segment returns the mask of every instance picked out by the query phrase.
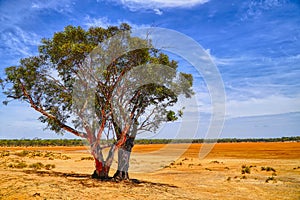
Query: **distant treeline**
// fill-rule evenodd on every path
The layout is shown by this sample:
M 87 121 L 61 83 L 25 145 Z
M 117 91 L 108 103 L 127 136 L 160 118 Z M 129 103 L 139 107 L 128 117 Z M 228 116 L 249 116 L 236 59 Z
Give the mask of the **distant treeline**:
M 292 142 L 292 141 L 296 142 L 300 142 L 300 136 L 297 136 L 293 137 L 270 138 L 246 138 L 248 139 L 232 138 L 210 139 L 154 139 L 139 139 L 135 140 L 135 144 L 158 144 L 179 143 L 204 143 L 202 142 L 211 143 L 215 142 L 220 143 L 227 143 L 250 142 Z M 80 139 L 4 139 L 0 140 L 0 146 L 55 146 L 82 146 L 84 145 L 84 141 Z

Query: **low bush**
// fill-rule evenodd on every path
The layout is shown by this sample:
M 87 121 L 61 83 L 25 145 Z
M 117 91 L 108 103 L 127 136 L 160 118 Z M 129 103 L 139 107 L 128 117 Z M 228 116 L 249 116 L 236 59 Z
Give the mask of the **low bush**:
M 37 169 L 41 169 L 44 168 L 44 164 L 40 162 L 38 162 L 36 163 L 31 164 L 30 163 L 29 168 Z
M 250 174 L 250 167 L 245 165 L 242 165 L 242 168 L 241 173 L 243 174 L 247 174 L 245 173 Z
M 270 167 L 261 167 L 261 171 L 271 171 L 276 172 L 276 170 L 274 168 Z
M 92 157 L 82 157 L 81 160 L 94 160 L 94 158 Z
M 8 164 L 8 167 L 11 168 L 15 168 L 19 169 L 26 168 L 28 165 L 25 163 L 27 162 L 19 161 L 15 163 L 12 163 Z
M 14 154 L 20 157 L 23 157 L 28 156 L 30 152 L 26 150 L 24 150 L 20 152 L 17 152 Z
M 55 166 L 54 164 L 48 164 L 46 165 L 45 166 L 46 171 L 47 170 L 50 170 L 56 167 Z
M 268 183 L 270 181 L 276 182 L 275 177 L 271 176 L 273 177 L 268 177 L 265 182 Z

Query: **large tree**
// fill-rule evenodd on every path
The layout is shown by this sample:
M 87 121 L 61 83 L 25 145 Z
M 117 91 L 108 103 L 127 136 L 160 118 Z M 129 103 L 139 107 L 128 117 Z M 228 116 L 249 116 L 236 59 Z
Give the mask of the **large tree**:
M 182 110 L 174 107 L 180 95 L 190 98 L 193 93 L 191 88 L 193 80 L 192 75 L 177 72 L 177 63 L 151 45 L 151 40 L 132 36 L 130 26 L 122 23 L 119 27 L 113 26 L 107 28 L 93 27 L 86 31 L 80 27 L 68 26 L 62 32 L 58 32 L 50 39 L 42 39 L 38 55 L 26 58 L 20 60 L 20 65 L 6 68 L 6 77 L 1 81 L 7 100 L 5 104 L 12 100 L 18 100 L 29 103 L 32 108 L 42 114 L 38 120 L 47 124 L 47 128 L 59 133 L 69 132 L 79 137 L 86 139 L 91 149 L 91 153 L 95 160 L 96 169 L 92 177 L 99 178 L 108 178 L 108 174 L 113 161 L 115 151 L 118 151 L 118 169 L 113 178 L 118 179 L 128 179 L 128 171 L 130 154 L 136 135 L 142 131 L 154 132 L 164 122 L 177 120 L 182 114 Z M 109 153 L 105 159 L 103 152 L 103 148 L 109 148 Z M 103 143 L 104 138 L 108 139 L 114 143 Z

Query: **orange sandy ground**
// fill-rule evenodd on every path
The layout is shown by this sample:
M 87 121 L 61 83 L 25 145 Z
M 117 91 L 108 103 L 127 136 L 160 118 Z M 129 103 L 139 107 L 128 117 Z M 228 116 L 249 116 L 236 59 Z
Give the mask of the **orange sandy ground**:
M 209 150 L 210 146 L 206 145 L 201 150 L 202 144 L 142 145 L 136 145 L 132 153 L 130 178 L 140 181 L 125 181 L 118 183 L 107 181 L 92 180 L 90 176 L 94 169 L 94 164 L 92 160 L 82 160 L 82 158 L 91 157 L 85 147 L 0 147 L 0 184 L 0 199 L 133 199 L 250 199 L 300 199 L 300 143 L 294 142 L 286 143 L 226 143 L 216 144 L 210 153 L 204 158 L 199 159 L 199 151 Z M 15 154 L 24 150 L 35 152 L 52 153 L 54 157 L 40 156 L 33 157 L 29 155 L 22 157 Z M 54 169 L 31 169 L 29 165 L 38 162 L 55 165 Z M 16 164 L 22 162 L 29 166 L 20 169 L 8 167 L 12 164 Z M 250 169 L 250 173 L 242 174 L 243 164 Z M 273 168 L 276 172 L 270 171 L 262 171 L 261 167 Z M 4 151 L 9 151 L 9 155 L 4 155 Z M 112 166 L 116 169 L 116 160 Z M 71 158 L 66 160 L 63 156 Z M 274 179 L 267 182 L 266 179 Z M 113 168 L 110 175 L 113 175 Z

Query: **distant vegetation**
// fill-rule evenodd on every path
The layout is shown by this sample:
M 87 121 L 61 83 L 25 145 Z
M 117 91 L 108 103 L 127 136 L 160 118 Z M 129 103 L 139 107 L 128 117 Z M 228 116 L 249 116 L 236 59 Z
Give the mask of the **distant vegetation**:
M 1 140 L 0 141 L 0 146 L 83 146 L 84 144 L 82 140 L 80 139 L 3 139 Z M 246 139 L 230 138 L 222 138 L 217 140 L 217 143 L 226 143 L 249 142 L 290 142 L 294 141 L 296 142 L 300 142 L 300 136 L 295 136 L 297 137 L 292 137 L 270 138 L 250 138 Z M 137 139 L 134 144 L 157 144 L 180 143 L 192 143 L 215 142 L 216 140 L 208 139 L 210 140 L 198 139 L 174 139 L 176 140 L 170 139 Z

